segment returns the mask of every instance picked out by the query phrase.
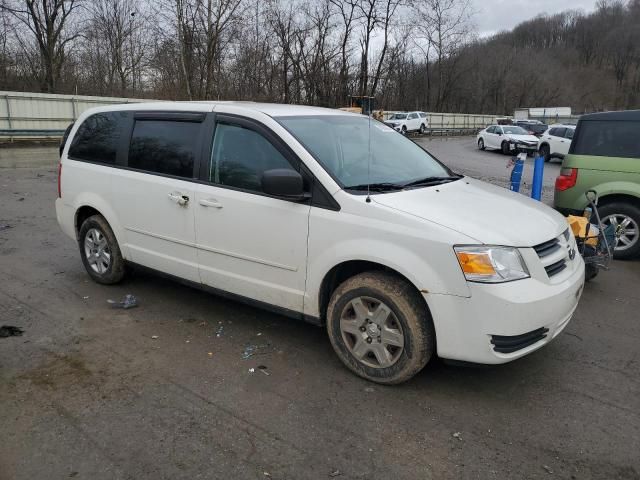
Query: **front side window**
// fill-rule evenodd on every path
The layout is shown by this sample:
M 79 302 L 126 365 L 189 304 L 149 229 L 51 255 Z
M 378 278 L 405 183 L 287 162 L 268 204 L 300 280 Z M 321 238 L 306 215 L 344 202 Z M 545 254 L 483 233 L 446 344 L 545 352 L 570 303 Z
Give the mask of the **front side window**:
M 565 138 L 572 139 L 574 135 L 574 131 L 576 131 L 572 128 L 567 128 L 565 134 Z
M 449 177 L 453 173 L 412 141 L 385 125 L 378 122 L 371 122 L 365 117 L 341 115 L 321 115 L 298 117 L 280 117 L 275 119 L 297 138 L 332 177 L 344 188 L 361 187 L 368 184 L 405 184 L 431 177 Z
M 294 169 L 285 157 L 263 136 L 254 130 L 239 125 L 228 123 L 219 123 L 216 127 L 214 137 L 212 153 L 208 176 L 209 181 L 217 184 L 262 193 L 262 176 L 265 171 L 275 169 Z
M 554 136 L 560 137 L 564 137 L 566 129 L 561 127 L 558 127 L 551 130 L 551 135 Z
M 118 144 L 120 140 L 120 114 L 117 112 L 106 112 L 92 115 L 83 122 L 78 129 L 74 137 L 70 146 L 68 154 L 70 158 L 108 164 L 115 164 Z
M 640 158 L 640 121 L 582 121 L 579 127 L 579 132 L 573 144 L 573 149 L 572 153 L 578 155 L 586 155 L 627 158 Z
M 194 178 L 194 166 L 201 123 L 193 122 L 158 120 L 137 120 L 134 127 L 129 150 L 128 167 L 150 172 L 186 178 Z
M 407 118 L 407 114 L 405 113 L 396 113 L 389 118 L 392 120 L 403 120 Z
M 495 126 L 491 126 L 486 129 L 487 134 L 488 133 L 495 133 L 496 128 Z

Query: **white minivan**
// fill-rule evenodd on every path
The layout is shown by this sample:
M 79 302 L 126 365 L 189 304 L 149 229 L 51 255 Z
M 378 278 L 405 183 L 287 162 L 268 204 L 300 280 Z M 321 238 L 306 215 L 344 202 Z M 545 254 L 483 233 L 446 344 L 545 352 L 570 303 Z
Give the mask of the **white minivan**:
M 547 344 L 563 330 L 575 311 L 584 283 L 584 266 L 564 217 L 547 206 L 507 190 L 456 174 L 412 141 L 383 124 L 358 114 L 313 107 L 237 102 L 151 103 L 94 108 L 82 114 L 70 131 L 60 159 L 57 218 L 64 232 L 78 242 L 81 257 L 89 276 L 103 285 L 121 281 L 129 265 L 140 265 L 218 293 L 324 326 L 335 351 L 349 369 L 368 380 L 389 384 L 403 382 L 419 372 L 434 355 L 458 361 L 495 364 L 517 359 Z

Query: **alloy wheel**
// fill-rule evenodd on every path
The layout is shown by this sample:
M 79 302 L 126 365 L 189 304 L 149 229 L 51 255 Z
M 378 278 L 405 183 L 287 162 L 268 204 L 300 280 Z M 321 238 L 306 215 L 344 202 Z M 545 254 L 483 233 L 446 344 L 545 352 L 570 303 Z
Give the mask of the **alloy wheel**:
M 111 263 L 111 252 L 105 235 L 99 230 L 95 228 L 91 228 L 85 236 L 84 245 L 84 252 L 88 263 L 92 269 L 99 274 L 104 274 L 108 270 Z
M 604 226 L 613 225 L 617 239 L 616 251 L 624 251 L 630 249 L 639 241 L 640 235 L 640 230 L 639 226 L 633 218 L 623 214 L 611 214 L 603 219 Z

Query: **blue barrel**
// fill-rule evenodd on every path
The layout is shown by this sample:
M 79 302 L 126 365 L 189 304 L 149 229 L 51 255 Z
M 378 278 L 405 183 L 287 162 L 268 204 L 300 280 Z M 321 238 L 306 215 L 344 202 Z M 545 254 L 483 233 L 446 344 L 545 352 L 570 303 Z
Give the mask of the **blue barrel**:
M 543 183 L 544 161 L 544 156 L 537 156 L 534 161 L 534 169 L 532 187 L 531 197 L 536 200 L 540 201 L 541 199 Z
M 519 158 L 514 159 L 514 166 L 511 172 L 510 181 L 510 190 L 515 192 L 519 192 L 523 172 L 524 164 L 524 160 Z

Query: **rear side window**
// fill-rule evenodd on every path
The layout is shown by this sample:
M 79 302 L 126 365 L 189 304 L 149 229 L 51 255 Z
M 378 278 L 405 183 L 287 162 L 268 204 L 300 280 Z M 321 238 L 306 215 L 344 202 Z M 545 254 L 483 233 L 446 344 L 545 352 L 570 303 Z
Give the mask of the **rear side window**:
M 150 172 L 188 178 L 194 178 L 194 167 L 201 123 L 193 122 L 157 120 L 136 120 L 129 149 L 128 167 L 143 170 Z
M 495 126 L 491 126 L 489 127 L 488 127 L 486 131 L 488 132 L 486 133 L 495 133 L 496 126 L 495 128 Z
M 574 135 L 574 129 L 570 128 L 567 128 L 565 134 L 565 138 L 572 139 Z
M 585 155 L 615 157 L 632 158 L 640 158 L 640 121 L 584 121 L 580 123 L 579 130 L 572 145 L 572 153 L 578 155 Z
M 119 115 L 117 112 L 106 112 L 92 115 L 83 122 L 78 129 L 74 137 L 68 153 L 69 158 L 107 164 L 116 164 L 116 154 L 121 134 Z

